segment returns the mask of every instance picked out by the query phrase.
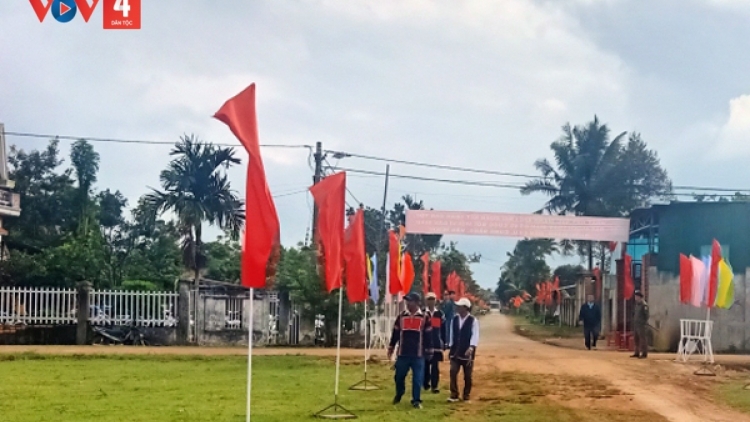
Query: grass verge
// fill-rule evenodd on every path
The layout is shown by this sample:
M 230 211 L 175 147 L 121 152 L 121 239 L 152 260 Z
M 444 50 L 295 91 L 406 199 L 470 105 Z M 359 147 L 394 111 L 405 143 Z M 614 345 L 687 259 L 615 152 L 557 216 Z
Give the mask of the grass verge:
M 582 337 L 581 330 L 579 327 L 574 327 L 555 325 L 543 325 L 537 320 L 531 320 L 522 315 L 512 315 L 511 317 L 514 323 L 514 331 L 518 334 L 536 341 L 543 341 L 552 338 L 562 338 L 566 339 Z
M 56 356 L 23 354 L 0 356 L 0 414 L 3 420 L 19 422 L 44 421 L 67 422 L 86 422 L 245 421 L 246 358 L 233 356 Z M 424 410 L 415 410 L 410 407 L 406 396 L 403 405 L 391 405 L 393 391 L 392 372 L 387 365 L 373 364 L 368 377 L 382 386 L 383 390 L 366 392 L 349 391 L 348 387 L 362 378 L 361 361 L 346 359 L 342 366 L 340 403 L 358 415 L 360 421 L 380 421 L 419 419 L 435 421 L 498 421 L 539 422 L 553 420 L 563 422 L 600 421 L 603 416 L 611 421 L 620 420 L 609 416 L 623 413 L 595 407 L 570 408 L 554 400 L 555 393 L 549 389 L 550 380 L 544 377 L 510 373 L 488 374 L 486 379 L 477 379 L 480 389 L 474 403 L 446 404 L 446 394 L 424 396 Z M 253 420 L 257 422 L 312 420 L 313 413 L 333 401 L 334 359 L 297 356 L 261 356 L 254 359 L 253 388 Z M 629 421 L 642 420 L 626 412 Z M 604 389 L 606 397 L 617 393 Z M 602 398 L 582 397 L 588 401 Z

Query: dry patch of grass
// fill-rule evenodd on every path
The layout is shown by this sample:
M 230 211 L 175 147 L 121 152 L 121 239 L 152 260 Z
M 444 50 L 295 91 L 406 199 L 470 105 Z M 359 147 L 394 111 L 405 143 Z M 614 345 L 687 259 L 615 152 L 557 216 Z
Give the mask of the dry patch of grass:
M 558 415 L 568 415 L 579 421 L 598 421 L 605 417 L 609 421 L 660 421 L 664 419 L 654 413 L 637 410 L 632 403 L 632 397 L 605 382 L 592 377 L 578 377 L 555 375 L 543 375 L 513 372 L 498 372 L 488 374 L 483 380 L 479 401 L 490 407 L 510 405 L 538 406 L 558 409 L 555 419 L 559 420 Z

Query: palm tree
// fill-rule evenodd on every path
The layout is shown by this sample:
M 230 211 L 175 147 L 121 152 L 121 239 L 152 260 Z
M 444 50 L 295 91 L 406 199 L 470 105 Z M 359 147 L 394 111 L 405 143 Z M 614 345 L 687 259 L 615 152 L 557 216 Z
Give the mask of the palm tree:
M 195 282 L 199 281 L 201 269 L 206 267 L 206 257 L 203 250 L 202 235 L 202 226 L 204 222 L 217 226 L 228 233 L 234 239 L 238 238 L 244 222 L 243 204 L 231 186 L 225 171 L 232 165 L 240 163 L 233 148 L 222 148 L 209 143 L 202 142 L 192 135 L 181 137 L 181 141 L 176 144 L 170 155 L 174 157 L 166 169 L 161 172 L 160 179 L 163 191 L 155 190 L 144 197 L 144 201 L 155 216 L 170 211 L 176 215 L 178 228 L 182 239 L 181 246 L 185 267 L 193 271 Z
M 542 211 L 553 213 L 592 216 L 611 216 L 617 212 L 611 206 L 613 196 L 618 194 L 618 189 L 611 184 L 615 179 L 622 147 L 621 141 L 627 132 L 620 133 L 613 141 L 609 141 L 609 128 L 599 122 L 596 115 L 593 121 L 584 126 L 573 127 L 569 124 L 563 126 L 563 136 L 551 145 L 557 165 L 557 169 L 546 159 L 536 160 L 535 167 L 542 173 L 542 178 L 530 181 L 520 190 L 523 195 L 540 192 L 552 197 L 546 203 Z M 589 269 L 593 267 L 592 243 L 588 241 Z
M 540 212 L 589 216 L 624 216 L 654 196 L 668 195 L 671 190 L 671 184 L 666 172 L 660 166 L 656 153 L 648 149 L 638 134 L 631 134 L 626 145 L 622 145 L 626 132 L 622 132 L 610 142 L 609 138 L 610 130 L 595 117 L 593 121 L 583 126 L 571 127 L 570 123 L 563 126 L 563 136 L 551 145 L 555 157 L 556 167 L 546 159 L 537 160 L 534 165 L 541 173 L 541 178 L 529 182 L 520 190 L 523 195 L 539 192 L 550 197 Z M 593 267 L 592 242 L 586 242 L 588 246 L 589 270 Z

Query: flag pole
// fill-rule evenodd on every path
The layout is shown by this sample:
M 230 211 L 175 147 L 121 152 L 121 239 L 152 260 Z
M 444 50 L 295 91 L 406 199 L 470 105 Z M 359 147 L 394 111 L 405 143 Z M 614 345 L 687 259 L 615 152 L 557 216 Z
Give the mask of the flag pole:
M 339 304 L 338 308 L 339 312 L 338 316 L 337 339 L 336 365 L 335 374 L 334 397 L 334 403 L 313 415 L 316 417 L 326 419 L 354 419 L 357 417 L 353 413 L 339 404 L 338 402 L 340 367 L 342 319 L 343 299 L 343 285 L 339 287 Z M 333 413 L 325 413 L 330 410 L 333 410 Z M 344 413 L 337 413 L 341 411 Z
M 336 356 L 335 387 L 335 395 L 334 404 L 338 404 L 339 381 L 340 369 L 340 358 L 341 342 L 342 320 L 343 298 L 343 286 L 339 288 L 338 320 L 337 333 L 337 352 Z
M 251 418 L 251 398 L 252 376 L 252 349 L 253 337 L 254 305 L 254 289 L 250 288 L 249 322 L 248 325 L 248 368 L 247 391 L 246 414 L 246 422 L 250 422 Z

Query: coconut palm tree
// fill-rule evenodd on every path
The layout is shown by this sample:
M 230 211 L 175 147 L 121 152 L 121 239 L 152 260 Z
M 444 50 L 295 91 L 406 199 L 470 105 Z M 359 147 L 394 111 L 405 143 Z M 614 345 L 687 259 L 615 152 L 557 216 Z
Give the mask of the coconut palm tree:
M 624 146 L 623 141 L 627 132 L 623 132 L 610 141 L 610 130 L 595 117 L 593 121 L 585 125 L 573 127 L 569 124 L 563 125 L 563 136 L 551 145 L 555 159 L 555 165 L 544 159 L 537 160 L 534 165 L 541 173 L 541 178 L 529 182 L 520 190 L 523 195 L 539 192 L 550 197 L 540 212 L 589 216 L 624 216 L 654 196 L 667 195 L 671 190 L 671 184 L 655 153 L 649 150 L 638 134 L 632 134 Z M 593 265 L 592 243 L 587 241 L 590 270 Z
M 160 215 L 166 212 L 174 212 L 182 240 L 181 245 L 185 267 L 193 271 L 196 284 L 200 277 L 200 270 L 206 266 L 206 257 L 203 250 L 202 233 L 204 223 L 217 226 L 228 233 L 232 238 L 237 239 L 244 223 L 244 215 L 243 204 L 231 186 L 225 171 L 231 166 L 240 163 L 233 148 L 223 148 L 198 140 L 194 135 L 182 137 L 170 153 L 173 158 L 166 169 L 161 172 L 160 179 L 163 191 L 155 190 L 144 197 L 144 201 L 154 215 Z

